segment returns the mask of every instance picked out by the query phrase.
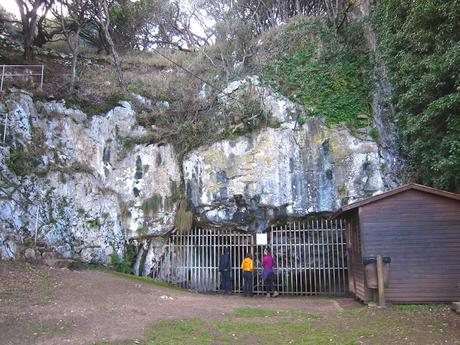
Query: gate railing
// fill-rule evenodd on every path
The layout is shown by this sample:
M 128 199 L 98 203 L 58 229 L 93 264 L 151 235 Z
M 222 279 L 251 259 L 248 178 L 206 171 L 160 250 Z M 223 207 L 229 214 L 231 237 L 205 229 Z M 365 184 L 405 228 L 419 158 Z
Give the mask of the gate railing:
M 345 234 L 345 222 L 341 220 L 317 220 L 306 222 L 293 222 L 282 225 L 273 226 L 268 234 L 269 242 L 275 262 L 274 268 L 276 279 L 275 284 L 279 292 L 286 295 L 340 295 L 347 292 L 347 268 Z M 251 234 L 217 229 L 209 229 L 193 228 L 188 234 L 173 233 L 169 238 L 165 257 L 154 274 L 156 278 L 166 280 L 177 286 L 205 292 L 220 291 L 219 259 L 226 247 L 230 250 L 231 270 L 232 283 L 234 292 L 241 292 L 243 281 L 240 265 L 246 253 L 251 253 L 254 259 L 255 272 L 254 277 L 254 292 L 258 294 L 264 293 L 264 287 L 261 277 L 263 252 L 264 246 L 256 245 L 255 235 Z
M 1 76 L 0 77 L 0 91 L 4 91 L 3 90 L 4 83 L 7 78 L 16 77 L 32 77 L 40 76 L 40 88 L 44 87 L 43 86 L 44 76 L 44 65 L 0 65 Z M 19 70 L 23 70 L 23 73 L 19 72 Z
M 348 274 L 345 229 L 345 220 L 327 220 L 313 220 L 306 222 L 292 222 L 284 225 L 272 226 L 271 239 L 272 252 L 276 263 L 276 271 L 278 287 L 281 294 L 330 295 L 338 295 L 347 293 Z

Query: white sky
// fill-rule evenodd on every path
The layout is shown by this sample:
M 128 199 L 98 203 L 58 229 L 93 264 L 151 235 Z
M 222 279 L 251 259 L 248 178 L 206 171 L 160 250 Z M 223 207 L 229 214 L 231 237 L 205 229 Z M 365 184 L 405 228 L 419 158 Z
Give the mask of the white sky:
M 0 5 L 4 8 L 10 13 L 14 14 L 17 18 L 18 19 L 20 19 L 20 15 L 18 7 L 15 0 L 0 0 Z M 194 20 L 192 20 L 191 25 L 192 31 L 193 31 L 199 35 L 203 35 L 203 28 L 198 25 Z M 189 4 L 190 0 L 181 0 L 180 2 L 183 6 L 187 7 Z M 206 25 L 211 26 L 212 22 L 208 20 L 205 20 L 206 24 Z M 135 1 L 139 1 L 137 0 L 132 0 Z
M 1 0 L 1 6 L 3 6 L 8 12 L 12 13 L 18 17 L 19 19 L 19 11 L 16 3 L 15 0 Z

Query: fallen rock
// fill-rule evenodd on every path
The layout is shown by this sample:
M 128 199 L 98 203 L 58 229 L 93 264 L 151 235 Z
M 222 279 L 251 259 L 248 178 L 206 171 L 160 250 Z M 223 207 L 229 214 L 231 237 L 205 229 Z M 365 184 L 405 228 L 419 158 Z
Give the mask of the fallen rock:
M 30 262 L 34 262 L 36 259 L 36 255 L 35 250 L 31 248 L 27 248 L 25 251 L 24 256 L 26 260 L 26 261 Z
M 73 262 L 74 264 L 74 260 L 68 259 L 45 259 L 44 262 L 45 265 L 54 268 L 68 268 Z
M 460 315 L 460 302 L 453 302 L 451 307 L 453 311 L 454 311 L 458 314 Z

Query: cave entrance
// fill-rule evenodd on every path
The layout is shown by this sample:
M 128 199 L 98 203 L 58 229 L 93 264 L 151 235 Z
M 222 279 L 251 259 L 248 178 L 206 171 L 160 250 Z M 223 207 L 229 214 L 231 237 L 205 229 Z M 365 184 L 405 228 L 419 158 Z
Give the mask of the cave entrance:
M 275 261 L 274 269 L 276 277 L 275 283 L 280 294 L 289 295 L 344 295 L 347 291 L 347 262 L 345 232 L 345 222 L 339 219 L 335 220 L 318 219 L 313 220 L 273 225 L 268 232 L 268 243 Z M 264 293 L 264 286 L 261 278 L 263 250 L 264 246 L 256 244 L 256 234 L 217 229 L 193 228 L 188 234 L 173 233 L 168 241 L 165 259 L 168 263 L 169 269 L 167 275 L 163 278 L 178 286 L 204 292 L 214 292 L 220 290 L 220 279 L 218 270 L 219 258 L 225 248 L 229 247 L 232 266 L 232 280 L 234 292 L 241 292 L 243 280 L 240 265 L 246 252 L 252 253 L 255 267 L 254 282 L 254 293 L 259 294 Z

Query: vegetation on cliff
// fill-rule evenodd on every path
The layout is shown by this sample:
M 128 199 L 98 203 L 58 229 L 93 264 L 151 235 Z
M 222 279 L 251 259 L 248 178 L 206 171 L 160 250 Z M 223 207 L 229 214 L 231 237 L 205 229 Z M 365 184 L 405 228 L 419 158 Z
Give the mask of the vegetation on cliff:
M 379 49 L 381 53 L 380 58 L 389 69 L 389 78 L 394 91 L 394 102 L 396 106 L 395 119 L 401 141 L 401 146 L 413 168 L 416 181 L 452 191 L 460 192 L 460 16 L 460 0 L 444 1 L 426 0 L 420 1 L 382 0 L 377 3 L 375 15 L 375 26 L 378 32 Z
M 189 6 L 179 6 L 173 1 L 147 0 L 135 1 L 43 0 L 36 3 L 40 10 L 30 9 L 36 28 L 18 22 L 16 29 L 16 39 L 22 39 L 25 58 L 33 57 L 32 45 L 58 48 L 69 54 L 66 65 L 54 59 L 39 58 L 47 63 L 47 91 L 55 96 L 64 97 L 68 105 L 79 107 L 87 113 L 103 113 L 123 99 L 128 99 L 136 103 L 139 124 L 148 129 L 147 134 L 134 138 L 118 138 L 128 145 L 135 143 L 172 142 L 181 156 L 198 146 L 249 133 L 262 127 L 276 125 L 262 109 L 259 100 L 249 93 L 240 98 L 233 108 L 223 109 L 217 97 L 229 82 L 253 74 L 260 75 L 264 83 L 303 107 L 307 116 L 323 116 L 329 126 L 344 125 L 353 128 L 367 128 L 360 131 L 378 140 L 378 134 L 373 122 L 372 96 L 374 89 L 372 78 L 374 57 L 380 65 L 388 68 L 396 109 L 394 116 L 402 151 L 410 163 L 408 179 L 453 191 L 460 191 L 460 105 L 459 78 L 460 4 L 458 0 L 445 1 L 425 0 L 421 1 L 383 0 L 375 3 L 372 26 L 377 33 L 376 57 L 371 54 L 366 41 L 367 23 L 360 10 L 367 2 L 319 0 L 303 0 L 291 1 L 267 0 L 262 7 L 259 2 L 244 0 L 233 1 L 225 7 L 217 0 L 190 1 Z M 11 32 L 11 15 L 0 12 L 0 34 Z M 2 51 L 0 62 L 11 63 L 21 62 L 18 57 Z M 154 106 L 145 106 L 133 93 L 151 99 Z M 114 63 L 122 66 L 123 86 L 119 83 L 120 75 L 113 67 Z M 113 60 L 114 52 L 120 53 L 120 61 Z M 299 126 L 306 122 L 302 114 L 298 119 Z M 98 3 L 107 4 L 104 12 Z M 81 39 L 71 40 L 76 35 Z
M 371 98 L 372 92 L 370 55 L 363 36 L 364 32 L 360 23 L 351 24 L 338 33 L 333 28 L 322 21 L 305 18 L 297 18 L 281 29 L 269 34 L 265 47 L 270 53 L 263 67 L 262 74 L 265 80 L 278 91 L 305 108 L 309 116 L 323 116 L 330 125 L 345 123 L 351 128 L 364 127 L 368 124 L 366 120 L 371 118 Z

